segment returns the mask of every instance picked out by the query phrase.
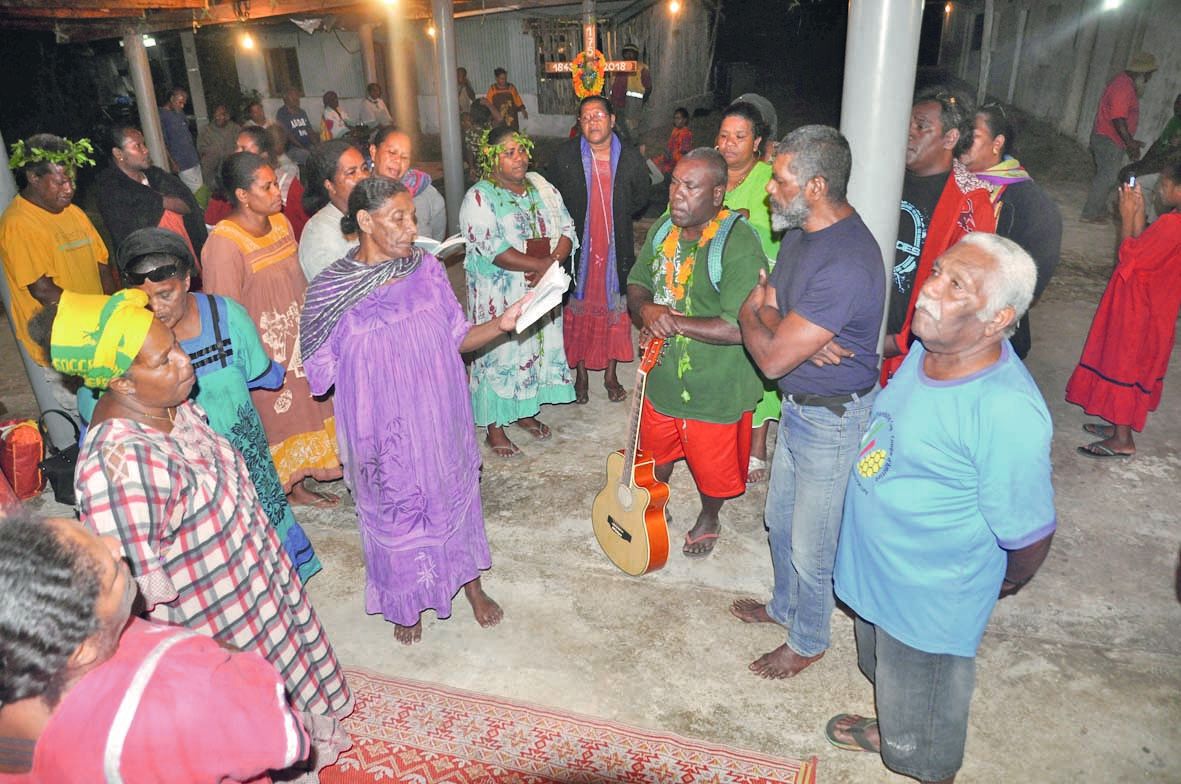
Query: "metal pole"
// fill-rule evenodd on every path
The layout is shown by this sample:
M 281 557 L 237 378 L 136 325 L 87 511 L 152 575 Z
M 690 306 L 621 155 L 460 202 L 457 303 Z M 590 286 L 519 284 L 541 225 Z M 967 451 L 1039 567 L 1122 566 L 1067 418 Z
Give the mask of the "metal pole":
M 920 40 L 923 0 L 850 0 L 842 106 L 841 131 L 849 141 L 852 150 L 853 168 L 848 192 L 850 201 L 878 242 L 887 279 L 892 275 L 899 222 L 899 213 L 905 166 L 905 153 Z
M 16 338 L 7 275 L 0 273 L 0 295 L 20 358 L 39 410 L 43 413 L 48 410 L 60 408 L 53 392 L 45 380 L 40 366 L 30 357 L 21 341 Z M 17 184 L 8 164 L 7 146 L 0 134 L 0 215 L 4 212 L 18 191 Z M 68 446 L 73 440 L 73 430 L 57 416 L 47 420 L 51 440 L 59 449 Z M 4 264 L 4 259 L 0 258 L 0 265 Z
M 203 83 L 196 51 L 195 38 L 192 31 L 181 31 L 180 38 L 187 72 L 189 93 L 198 129 L 204 128 L 210 121 L 208 109 L 205 98 Z
M 464 184 L 461 130 L 459 116 L 456 45 L 453 12 L 453 3 L 449 0 L 432 0 L 432 13 L 437 32 L 436 44 L 437 66 L 440 72 L 438 103 L 440 135 L 443 163 L 448 234 L 454 234 L 458 229 L 458 215 L 464 192 Z
M 1009 84 L 1006 97 L 1006 103 L 1012 104 L 1014 98 L 1019 69 L 1021 61 L 1024 34 L 1028 15 L 1028 9 L 1024 7 L 1020 9 L 1018 20 L 1017 33 Z
M 1075 138 L 1081 113 L 1082 104 L 1097 34 L 1099 9 L 1094 2 L 1082 4 L 1076 35 L 1073 68 L 1069 87 L 1058 126 L 1058 131 Z M 1089 132 L 1082 138 L 1085 144 L 1089 139 Z
M 140 33 L 129 29 L 124 36 L 124 53 L 129 65 L 135 92 L 141 127 L 154 164 L 168 172 L 169 161 L 162 131 L 154 86 L 146 52 Z
M 986 97 L 990 75 L 992 42 L 992 32 L 994 17 L 994 0 L 985 0 L 985 6 L 980 68 L 977 89 L 976 101 L 977 105 L 984 103 Z
M 374 24 L 370 23 L 361 24 L 358 32 L 360 40 L 363 66 L 363 74 L 366 89 L 369 83 L 378 83 L 374 42 Z

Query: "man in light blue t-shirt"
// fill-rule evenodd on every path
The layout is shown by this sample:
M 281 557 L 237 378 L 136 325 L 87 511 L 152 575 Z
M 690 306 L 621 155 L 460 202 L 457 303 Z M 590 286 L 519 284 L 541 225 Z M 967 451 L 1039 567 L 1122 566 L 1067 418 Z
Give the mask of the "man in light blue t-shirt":
M 860 667 L 874 685 L 877 719 L 844 714 L 833 717 L 825 731 L 829 741 L 841 748 L 880 752 L 888 769 L 924 782 L 952 782 L 962 763 L 969 705 L 975 682 L 975 654 L 994 605 L 1029 581 L 1046 556 L 1056 526 L 1050 463 L 1051 419 L 1040 392 L 1007 340 L 1032 299 L 1037 269 L 1028 254 L 1013 242 L 993 234 L 973 233 L 942 254 L 916 300 L 913 330 L 920 340 L 877 399 L 849 481 L 835 568 L 835 593 L 856 612 L 855 629 Z

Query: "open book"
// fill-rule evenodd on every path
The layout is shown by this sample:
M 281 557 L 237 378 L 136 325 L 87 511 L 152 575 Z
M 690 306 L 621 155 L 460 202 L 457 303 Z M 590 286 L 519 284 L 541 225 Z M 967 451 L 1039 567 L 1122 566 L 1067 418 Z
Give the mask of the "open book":
M 524 307 L 517 321 L 515 330 L 518 334 L 529 327 L 548 312 L 561 303 L 562 297 L 572 283 L 572 279 L 562 268 L 560 264 L 554 262 L 531 291 L 535 295 Z
M 429 237 L 419 236 L 414 240 L 414 244 L 437 258 L 441 259 L 464 250 L 466 241 L 461 234 L 455 234 L 441 241 Z

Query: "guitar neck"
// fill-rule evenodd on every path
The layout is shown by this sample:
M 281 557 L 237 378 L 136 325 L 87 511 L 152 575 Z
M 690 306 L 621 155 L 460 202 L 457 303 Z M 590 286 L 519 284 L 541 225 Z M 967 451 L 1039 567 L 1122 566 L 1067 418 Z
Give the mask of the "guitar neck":
M 634 467 L 636 455 L 638 450 L 639 428 L 646 388 L 647 372 L 640 369 L 637 373 L 637 380 L 632 400 L 628 439 L 625 454 L 625 460 L 621 478 L 630 485 L 634 484 Z

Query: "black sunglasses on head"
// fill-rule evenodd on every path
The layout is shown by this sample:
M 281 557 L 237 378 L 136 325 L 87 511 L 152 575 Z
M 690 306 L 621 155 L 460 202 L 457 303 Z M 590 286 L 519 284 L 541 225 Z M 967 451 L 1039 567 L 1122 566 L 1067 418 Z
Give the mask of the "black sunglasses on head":
M 159 283 L 168 280 L 177 276 L 180 269 L 180 264 L 173 263 L 159 266 L 147 271 L 137 271 L 129 270 L 125 273 L 129 284 L 134 285 L 140 285 L 147 281 Z

